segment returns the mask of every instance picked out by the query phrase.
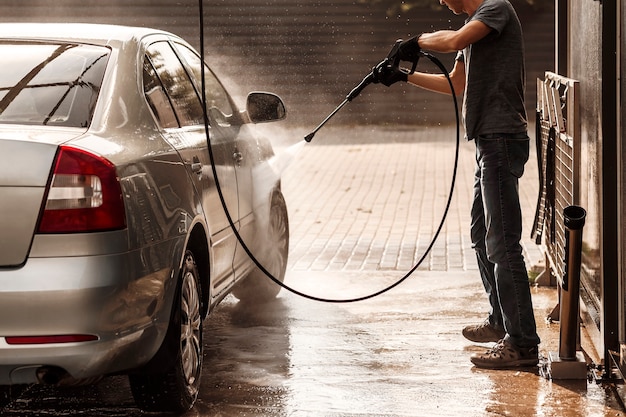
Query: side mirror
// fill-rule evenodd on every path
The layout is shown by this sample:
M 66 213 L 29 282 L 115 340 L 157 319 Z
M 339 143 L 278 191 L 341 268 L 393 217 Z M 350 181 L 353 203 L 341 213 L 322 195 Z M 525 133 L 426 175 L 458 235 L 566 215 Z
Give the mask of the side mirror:
M 246 108 L 249 118 L 252 123 L 258 123 L 282 120 L 286 118 L 286 108 L 281 98 L 274 94 L 262 92 L 252 92 L 247 96 Z

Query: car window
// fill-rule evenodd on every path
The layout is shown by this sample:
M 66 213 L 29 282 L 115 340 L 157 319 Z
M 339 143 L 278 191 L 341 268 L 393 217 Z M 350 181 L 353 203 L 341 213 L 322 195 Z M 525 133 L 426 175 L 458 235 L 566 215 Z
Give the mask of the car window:
M 170 99 L 180 125 L 184 126 L 199 125 L 204 124 L 204 117 L 200 99 L 188 75 L 177 56 L 174 52 L 169 43 L 164 41 L 154 43 L 150 45 L 147 51 L 147 55 Z
M 227 118 L 233 114 L 233 109 L 228 94 L 211 70 L 205 64 L 205 93 L 207 105 L 207 109 L 210 119 L 218 118 L 217 122 L 221 124 L 225 123 Z M 201 87 L 201 76 L 200 57 L 193 51 L 184 45 L 176 43 L 176 47 L 190 68 L 197 85 L 199 91 Z M 219 109 L 219 112 L 214 111 Z
M 0 54 L 2 61 L 0 68 L 0 123 L 11 124 L 48 125 L 78 127 L 88 127 L 92 118 L 110 52 L 108 48 L 90 45 L 57 43 L 2 42 L 0 46 Z
M 150 61 L 145 57 L 143 65 L 143 77 L 144 93 L 148 103 L 160 126 L 164 128 L 169 128 L 180 127 L 171 104 L 157 75 Z

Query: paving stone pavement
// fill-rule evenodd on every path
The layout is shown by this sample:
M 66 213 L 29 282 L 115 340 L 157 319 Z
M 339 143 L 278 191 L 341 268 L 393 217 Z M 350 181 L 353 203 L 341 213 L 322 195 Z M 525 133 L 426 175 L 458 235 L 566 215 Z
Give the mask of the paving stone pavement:
M 291 240 L 289 269 L 295 271 L 408 271 L 424 257 L 418 269 L 422 271 L 469 271 L 477 269 L 469 235 L 471 201 L 474 167 L 474 143 L 460 139 L 457 175 L 447 217 L 430 252 L 425 254 L 441 221 L 449 195 L 455 158 L 456 130 L 455 126 L 370 126 L 342 127 L 323 127 L 310 143 L 301 142 L 289 147 L 299 149 L 283 173 L 283 190 L 289 209 Z M 534 141 L 531 137 L 531 156 L 519 185 L 524 217 L 523 245 L 527 268 L 539 270 L 543 258 L 538 247 L 530 238 L 538 190 L 538 174 Z M 304 137 L 308 131 L 292 128 L 285 134 L 293 140 Z M 277 148 L 278 156 L 290 149 Z
M 542 377 L 540 370 L 548 367 L 549 352 L 557 352 L 560 345 L 559 324 L 547 319 L 559 301 L 555 286 L 531 286 L 537 330 L 540 338 L 540 369 L 501 371 L 475 369 L 468 360 L 469 354 L 484 351 L 484 345 L 467 342 L 460 333 L 464 325 L 482 322 L 489 308 L 478 273 L 469 235 L 475 144 L 461 139 L 457 175 L 448 215 L 434 245 L 412 278 L 403 283 L 402 289 L 359 303 L 334 304 L 305 302 L 283 292 L 281 297 L 302 309 L 299 317 L 294 313 L 290 354 L 292 362 L 290 387 L 297 386 L 300 380 L 310 384 L 295 401 L 298 410 L 317 409 L 325 402 L 329 411 L 323 415 L 357 415 L 352 410 L 367 411 L 358 415 L 499 416 L 624 416 L 622 402 L 608 384 L 587 384 L 587 380 L 561 381 Z M 455 128 L 447 126 L 416 127 L 394 126 L 325 127 L 317 133 L 312 143 L 304 143 L 305 129 L 285 129 L 286 145 L 277 154 L 289 156 L 289 164 L 283 172 L 282 183 L 290 217 L 291 247 L 286 282 L 305 294 L 342 300 L 370 293 L 396 281 L 422 258 L 439 224 L 449 194 L 455 150 Z M 531 136 L 531 154 L 519 186 L 524 218 L 522 243 L 528 270 L 541 271 L 543 256 L 530 237 L 538 194 L 538 173 L 534 140 Z M 581 327 L 581 345 L 590 363 L 601 363 L 587 327 Z M 334 380 L 320 401 L 313 392 L 327 381 L 330 373 Z M 403 364 L 380 376 L 385 367 L 369 367 L 374 357 L 377 363 Z M 354 360 L 328 361 L 337 352 L 355 353 Z M 372 389 L 382 395 L 372 406 L 362 402 Z M 337 404 L 347 405 L 346 398 L 357 398 L 360 404 L 338 412 Z M 347 383 L 342 388 L 335 369 L 344 369 Z M 335 330 L 333 339 L 324 341 L 322 328 Z M 342 347 L 341 341 L 351 334 L 358 336 Z M 379 336 L 384 349 L 367 348 L 377 343 Z M 333 308 L 333 314 L 321 314 L 323 308 Z M 317 365 L 324 377 L 313 377 Z M 320 351 L 324 360 L 314 363 Z M 359 374 L 359 369 L 366 369 L 366 378 Z M 319 328 L 305 324 L 325 323 Z M 350 311 L 349 318 L 341 314 Z

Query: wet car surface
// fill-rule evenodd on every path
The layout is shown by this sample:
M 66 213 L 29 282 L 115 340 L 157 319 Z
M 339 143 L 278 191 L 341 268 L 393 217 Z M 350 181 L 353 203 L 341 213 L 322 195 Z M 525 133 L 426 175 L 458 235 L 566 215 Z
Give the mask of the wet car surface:
M 243 109 L 239 109 L 214 73 L 188 43 L 172 33 L 149 28 L 90 24 L 6 24 L 0 24 L 0 51 L 5 58 L 0 69 L 0 365 L 0 393 L 24 384 L 73 385 L 108 375 L 127 374 L 135 401 L 143 410 L 180 412 L 191 408 L 197 396 L 203 360 L 202 321 L 228 293 L 251 303 L 276 297 L 281 287 L 258 277 L 260 270 L 249 258 L 236 236 L 244 237 L 252 249 L 256 234 L 274 237 L 256 256 L 280 281 L 284 278 L 289 243 L 287 211 L 280 187 L 280 178 L 269 163 L 274 154 L 269 140 L 255 136 L 249 125 L 283 119 L 287 113 L 280 97 L 266 92 L 250 92 Z

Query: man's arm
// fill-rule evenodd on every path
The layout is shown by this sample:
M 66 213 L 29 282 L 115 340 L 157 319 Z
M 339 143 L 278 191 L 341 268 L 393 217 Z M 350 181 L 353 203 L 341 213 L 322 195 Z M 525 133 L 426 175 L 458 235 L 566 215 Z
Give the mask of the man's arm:
M 447 94 L 451 94 L 450 84 L 444 74 L 432 74 L 420 72 L 416 72 L 408 75 L 407 80 L 410 83 L 416 86 L 435 92 Z M 450 78 L 456 95 L 459 95 L 463 93 L 465 86 L 465 67 L 464 62 L 457 60 L 450 74 Z
M 418 45 L 423 49 L 444 53 L 457 52 L 480 40 L 489 34 L 492 29 L 481 21 L 471 21 L 458 30 L 444 30 L 431 33 L 424 33 L 417 38 Z M 442 74 L 432 74 L 416 72 L 408 76 L 408 82 L 419 87 L 432 91 L 447 94 L 451 94 L 450 86 L 446 77 Z M 464 62 L 456 60 L 452 71 L 450 73 L 450 77 L 456 94 L 459 95 L 464 91 L 465 85 L 465 67 Z
M 417 40 L 418 44 L 422 49 L 427 50 L 444 53 L 455 52 L 461 50 L 474 43 L 479 41 L 490 33 L 492 29 L 481 21 L 475 20 L 466 24 L 461 28 L 455 31 L 451 30 L 445 30 L 421 34 Z

